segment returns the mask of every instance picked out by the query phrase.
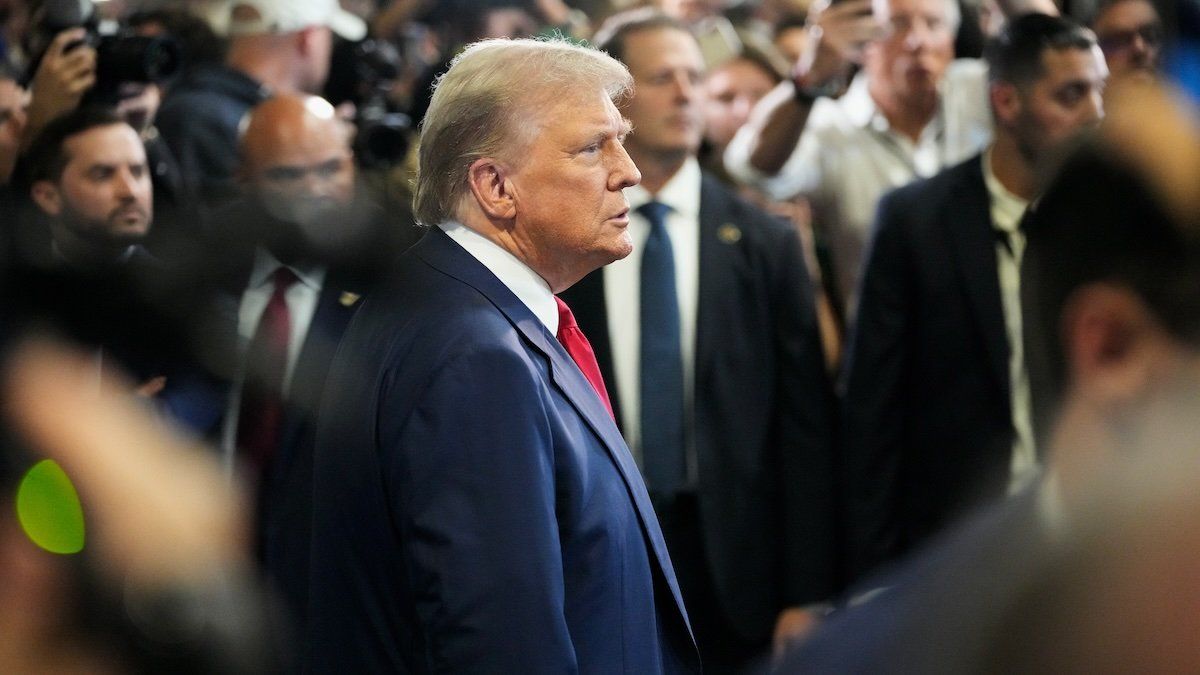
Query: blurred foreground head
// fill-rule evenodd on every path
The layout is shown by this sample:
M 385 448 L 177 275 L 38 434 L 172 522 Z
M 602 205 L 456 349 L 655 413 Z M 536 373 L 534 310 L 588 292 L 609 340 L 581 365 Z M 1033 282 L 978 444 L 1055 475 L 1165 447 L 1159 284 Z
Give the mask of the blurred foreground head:
M 4 439 L 0 452 L 0 662 L 1 672 L 131 673 L 136 672 L 273 672 L 278 666 L 278 633 L 264 597 L 247 569 L 242 501 L 205 450 L 173 434 L 122 386 L 90 376 L 92 358 L 42 336 L 9 344 L 0 377 L 0 426 Z
M 1109 117 L 1100 136 L 1067 160 L 1053 179 L 1028 226 L 1029 239 L 1023 278 L 1026 338 L 1040 428 L 1048 435 L 1054 469 L 1067 491 L 1117 456 L 1138 455 L 1151 460 L 1157 455 L 1180 450 L 1200 458 L 1200 436 L 1194 421 L 1200 413 L 1200 129 L 1182 97 L 1162 86 L 1130 81 L 1112 96 Z

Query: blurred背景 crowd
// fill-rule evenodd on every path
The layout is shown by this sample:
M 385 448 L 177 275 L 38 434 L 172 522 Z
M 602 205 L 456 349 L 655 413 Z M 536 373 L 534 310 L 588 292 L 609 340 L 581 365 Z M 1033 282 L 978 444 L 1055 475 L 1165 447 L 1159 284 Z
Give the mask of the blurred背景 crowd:
M 0 672 L 928 672 L 1193 670 L 1198 534 L 1200 368 L 1200 2 L 1178 0 L 0 0 Z

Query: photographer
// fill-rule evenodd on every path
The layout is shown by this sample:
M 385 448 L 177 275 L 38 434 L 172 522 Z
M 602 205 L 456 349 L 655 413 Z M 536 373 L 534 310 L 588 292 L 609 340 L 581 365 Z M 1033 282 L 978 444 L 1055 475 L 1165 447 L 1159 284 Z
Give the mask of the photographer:
M 50 122 L 83 106 L 98 107 L 114 112 L 136 130 L 144 146 L 156 198 L 154 213 L 157 224 L 150 248 L 161 255 L 171 242 L 195 240 L 191 200 L 184 191 L 178 165 L 154 125 L 161 96 L 161 85 L 178 70 L 181 63 L 180 51 L 170 36 L 146 35 L 133 29 L 103 30 L 94 10 L 66 0 L 51 0 L 41 5 L 34 14 L 35 24 L 25 43 L 34 57 L 27 75 L 31 90 L 28 120 L 22 134 L 20 152 L 28 152 L 31 142 Z M 18 191 L 24 193 L 27 185 L 18 185 Z

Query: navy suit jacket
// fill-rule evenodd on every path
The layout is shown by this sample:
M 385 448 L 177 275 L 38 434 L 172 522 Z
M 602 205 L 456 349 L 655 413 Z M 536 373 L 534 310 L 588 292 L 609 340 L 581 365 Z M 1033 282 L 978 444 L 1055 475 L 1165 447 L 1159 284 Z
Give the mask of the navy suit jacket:
M 833 435 L 835 404 L 817 330 L 811 286 L 796 230 L 738 198 L 714 177 L 705 174 L 701 183 L 699 271 L 693 434 L 698 461 L 701 522 L 714 589 L 731 622 L 748 642 L 769 641 L 778 612 L 785 607 L 824 600 L 833 593 L 835 572 Z M 606 382 L 615 383 L 608 317 L 623 309 L 605 306 L 603 270 L 597 270 L 563 295 L 593 345 Z M 616 385 L 608 387 L 620 420 Z
M 851 561 L 855 578 L 907 550 L 978 503 L 1003 496 L 1009 477 L 1013 434 L 1008 371 L 1009 352 L 996 262 L 996 242 L 980 155 L 928 179 L 894 191 L 881 199 L 873 238 L 860 287 L 858 314 L 847 357 L 844 407 L 846 472 Z
M 698 670 L 698 658 L 669 558 L 642 481 L 611 417 L 570 356 L 525 305 L 481 264 L 437 228 L 401 258 L 393 283 L 370 298 L 352 322 L 332 367 L 328 394 L 319 419 L 314 474 L 314 524 L 309 665 L 314 672 L 584 672 L 667 673 Z

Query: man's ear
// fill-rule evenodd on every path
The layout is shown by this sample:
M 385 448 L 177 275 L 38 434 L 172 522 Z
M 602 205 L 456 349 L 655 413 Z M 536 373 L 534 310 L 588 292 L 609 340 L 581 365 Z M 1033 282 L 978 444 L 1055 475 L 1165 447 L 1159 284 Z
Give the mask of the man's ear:
M 316 32 L 322 28 L 315 26 L 309 26 L 297 32 L 296 37 L 295 47 L 300 54 L 307 56 L 314 50 L 314 43 L 317 38 Z
M 1021 111 L 1022 104 L 1020 93 L 1015 85 L 1005 82 L 995 82 L 989 85 L 989 101 L 997 121 L 1007 125 L 1014 124 Z
M 495 159 L 486 157 L 475 161 L 469 168 L 468 180 L 472 194 L 481 210 L 493 221 L 506 221 L 515 217 L 516 209 L 511 180 L 508 180 L 508 170 Z
M 1161 358 L 1169 348 L 1169 338 L 1142 301 L 1129 289 L 1111 284 L 1099 283 L 1083 287 L 1072 294 L 1065 305 L 1062 320 L 1062 333 L 1069 371 L 1074 390 L 1084 399 L 1104 409 L 1116 411 L 1122 406 L 1143 396 L 1161 373 L 1162 365 Z
M 56 217 L 62 212 L 62 199 L 60 190 L 53 182 L 46 180 L 41 180 L 34 183 L 31 187 L 31 197 L 41 210 L 48 215 Z

